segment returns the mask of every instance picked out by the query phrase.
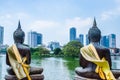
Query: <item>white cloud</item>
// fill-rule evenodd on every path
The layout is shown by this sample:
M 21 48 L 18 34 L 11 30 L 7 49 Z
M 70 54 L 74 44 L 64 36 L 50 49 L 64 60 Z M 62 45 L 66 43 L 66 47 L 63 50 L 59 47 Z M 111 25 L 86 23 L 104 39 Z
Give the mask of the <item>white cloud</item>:
M 37 30 L 35 31 L 42 30 L 43 30 L 56 27 L 60 24 L 58 22 L 50 21 L 40 20 L 36 20 L 38 21 L 34 21 L 31 25 L 30 23 L 30 29 L 33 30 Z
M 73 27 L 77 28 L 77 33 L 79 34 L 82 33 L 80 34 L 85 34 L 89 31 L 88 30 L 91 26 L 93 19 L 89 17 L 84 19 L 83 19 L 79 17 L 76 17 L 72 19 L 67 19 L 66 22 L 66 26 L 69 28 Z
M 112 10 L 106 11 L 101 14 L 101 19 L 103 20 L 107 20 L 113 18 L 115 16 L 120 16 L 120 7 L 116 7 L 118 8 Z
M 90 18 L 83 19 L 79 17 L 76 17 L 72 19 L 67 19 L 66 22 L 66 26 L 71 27 L 76 27 L 80 28 L 81 27 L 85 27 L 91 24 L 92 19 Z
M 16 14 L 16 18 L 21 19 L 29 19 L 30 18 L 29 14 L 22 12 Z
M 23 26 L 25 22 L 25 26 L 26 25 L 25 21 L 26 23 L 29 18 L 29 15 L 25 13 L 21 12 L 22 13 L 18 13 L 10 14 L 9 13 L 2 15 L 1 13 L 0 18 L 0 25 L 4 27 L 4 44 L 13 44 L 13 33 L 16 28 L 17 28 L 18 24 L 18 20 L 20 19 L 23 24 L 20 24 Z
M 116 6 L 115 8 L 108 10 L 104 11 L 101 15 L 101 20 L 108 20 L 114 18 L 112 17 L 120 16 L 120 0 L 115 0 Z

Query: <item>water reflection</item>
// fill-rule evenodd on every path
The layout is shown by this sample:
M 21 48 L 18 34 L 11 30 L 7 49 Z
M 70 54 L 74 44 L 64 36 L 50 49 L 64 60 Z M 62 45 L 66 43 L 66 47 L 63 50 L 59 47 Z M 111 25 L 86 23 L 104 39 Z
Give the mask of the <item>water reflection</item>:
M 74 80 L 75 71 L 74 71 L 77 66 L 78 68 L 79 64 L 79 59 L 78 58 L 74 58 L 67 57 L 63 58 L 65 61 L 68 61 L 64 63 L 68 70 L 70 75 L 69 78 L 70 76 L 70 80 Z
M 50 57 L 48 58 L 42 58 L 41 60 L 37 59 L 33 59 L 32 61 L 32 65 L 36 63 L 34 62 L 38 63 L 42 63 L 41 64 L 37 64 L 37 66 L 42 66 L 44 68 L 44 72 L 43 73 L 45 76 L 45 80 L 73 80 L 75 72 L 74 74 L 75 65 L 74 62 L 79 62 L 77 61 L 76 60 L 71 58 L 72 59 L 66 58 L 54 57 Z M 74 65 L 74 69 L 73 67 Z
M 0 77 L 2 77 L 2 62 L 0 64 Z M 0 55 L 0 61 L 2 61 L 2 58 Z
M 4 80 L 4 77 L 7 72 L 6 71 L 6 67 L 7 67 L 5 63 L 5 55 L 0 55 L 0 62 L 1 60 L 0 65 L 0 80 Z

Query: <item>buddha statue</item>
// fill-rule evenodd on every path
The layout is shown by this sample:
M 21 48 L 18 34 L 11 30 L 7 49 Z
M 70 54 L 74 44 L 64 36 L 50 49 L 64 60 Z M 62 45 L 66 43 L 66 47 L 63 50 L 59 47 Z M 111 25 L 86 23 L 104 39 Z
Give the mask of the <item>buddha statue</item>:
M 43 72 L 43 68 L 31 67 L 30 65 L 31 61 L 31 54 L 30 49 L 27 45 L 23 44 L 24 42 L 25 34 L 22 30 L 21 27 L 20 22 L 19 20 L 18 27 L 13 34 L 14 42 L 15 46 L 16 44 L 16 48 L 18 51 L 17 55 L 15 50 L 14 52 L 14 49 L 10 50 L 11 46 L 7 49 L 6 58 L 6 64 L 10 67 L 7 69 L 8 75 L 5 76 L 5 80 L 17 80 L 18 75 L 17 77 L 15 71 L 17 70 L 13 69 L 13 64 L 11 62 L 12 59 L 10 59 L 10 54 L 8 54 L 11 50 L 12 54 L 16 54 L 12 56 L 14 57 L 12 58 L 18 58 L 20 60 L 18 57 L 19 55 L 21 59 L 26 58 L 25 62 L 23 63 L 26 65 L 30 66 L 29 69 L 28 68 L 29 72 L 28 75 L 30 75 L 31 79 L 32 80 L 43 80 L 44 78 L 44 77 L 41 73 Z M 23 78 L 19 80 L 31 80 L 29 79 L 26 77 Z M 20 62 L 19 64 L 21 64 Z M 23 71 L 25 71 L 24 69 Z
M 108 60 L 108 63 L 111 70 L 112 63 L 111 62 L 111 58 L 109 49 L 100 45 L 101 31 L 98 29 L 95 18 L 94 19 L 94 20 L 92 28 L 89 29 L 88 33 L 88 37 L 90 44 L 92 44 L 94 46 L 99 57 L 101 59 L 104 57 L 107 62 Z M 84 79 L 84 80 L 89 79 L 96 79 L 101 80 L 100 76 L 95 72 L 96 67 L 97 65 L 92 62 L 91 62 L 87 60 L 80 54 L 80 58 L 79 56 L 80 60 L 79 58 L 80 62 L 79 60 L 80 67 L 77 67 L 75 70 L 75 71 L 77 75 L 77 77 L 75 77 L 75 80 L 79 80 Z M 117 75 L 114 76 L 118 78 L 118 73 Z

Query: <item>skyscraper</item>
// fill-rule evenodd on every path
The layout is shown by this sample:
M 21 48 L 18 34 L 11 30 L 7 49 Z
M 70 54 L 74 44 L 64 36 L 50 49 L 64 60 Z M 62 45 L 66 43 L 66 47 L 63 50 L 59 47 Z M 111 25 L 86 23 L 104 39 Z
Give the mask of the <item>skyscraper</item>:
M 88 33 L 86 36 L 86 45 L 88 45 L 89 44 Z
M 79 39 L 82 45 L 83 44 L 84 46 L 84 36 L 85 35 L 81 34 L 79 35 Z
M 71 29 L 70 27 L 70 41 L 76 40 L 76 28 L 72 27 Z
M 55 42 L 51 41 L 50 43 L 49 41 L 48 49 L 49 47 L 51 51 L 52 51 L 57 48 L 60 48 L 60 43 L 59 42 Z
M 105 47 L 109 48 L 109 36 L 102 36 L 101 39 L 100 44 Z
M 110 34 L 109 37 L 109 47 L 112 48 L 116 48 L 116 35 L 114 34 Z
M 37 33 L 37 44 L 42 44 L 42 34 L 41 33 Z
M 34 31 L 30 31 L 29 33 L 28 31 L 28 43 L 30 47 L 37 47 L 37 46 L 42 44 L 42 34 L 40 33 L 38 33 Z
M 0 45 L 3 44 L 3 40 L 4 34 L 4 29 L 1 25 L 0 28 Z

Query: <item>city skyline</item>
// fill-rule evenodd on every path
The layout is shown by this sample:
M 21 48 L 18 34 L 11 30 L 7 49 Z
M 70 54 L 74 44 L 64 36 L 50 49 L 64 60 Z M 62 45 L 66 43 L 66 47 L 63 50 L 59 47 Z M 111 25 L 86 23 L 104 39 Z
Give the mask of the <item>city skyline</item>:
M 97 26 L 101 31 L 102 33 L 102 35 L 115 34 L 116 34 L 116 38 L 117 40 L 116 42 L 118 47 L 120 48 L 120 42 L 119 44 L 120 38 L 120 32 L 118 28 L 119 28 L 120 6 L 120 0 L 98 0 L 100 1 L 92 0 L 67 0 L 62 0 L 58 1 L 52 0 L 35 0 L 37 1 L 29 0 L 2 0 L 0 1 L 1 5 L 0 10 L 1 10 L 0 17 L 0 25 L 4 27 L 4 44 L 8 44 L 10 45 L 14 43 L 13 38 L 13 33 L 16 29 L 18 25 L 18 21 L 20 20 L 21 22 L 21 26 L 26 35 L 25 36 L 25 43 L 27 43 L 27 33 L 32 30 L 43 34 L 43 44 L 48 44 L 48 42 L 52 41 L 56 41 L 63 45 L 69 42 L 69 30 L 71 27 L 75 27 L 77 30 L 77 35 L 75 36 L 79 36 L 79 34 L 87 34 L 88 30 L 92 27 L 93 20 L 96 16 Z
M 28 31 L 28 38 L 27 36 L 28 43 L 27 43 L 30 47 L 34 48 L 32 47 L 37 47 L 38 45 L 42 45 L 42 34 L 40 33 L 38 33 L 34 31 L 30 31 L 29 33 Z

